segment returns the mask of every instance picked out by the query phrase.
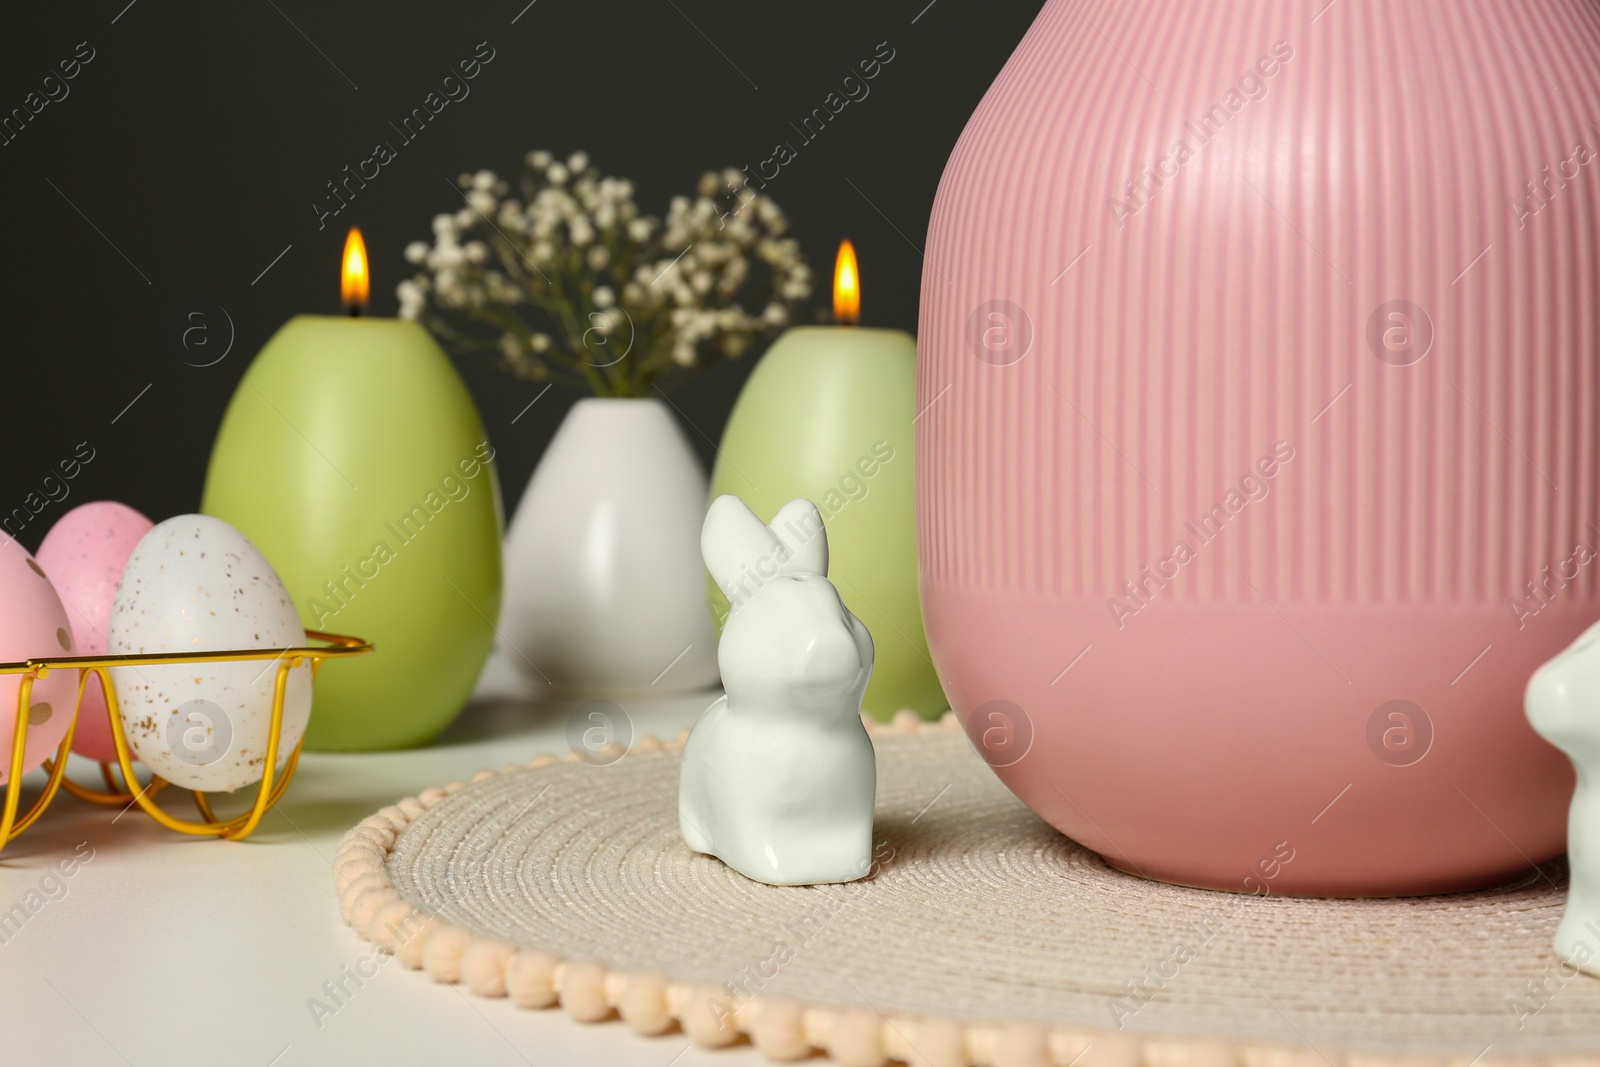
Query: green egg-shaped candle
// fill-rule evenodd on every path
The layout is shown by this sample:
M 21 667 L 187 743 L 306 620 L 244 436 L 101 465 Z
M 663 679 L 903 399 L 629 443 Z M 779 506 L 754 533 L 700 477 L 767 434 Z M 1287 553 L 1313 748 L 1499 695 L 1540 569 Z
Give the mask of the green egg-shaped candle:
M 297 316 L 279 329 L 251 364 L 226 412 L 210 463 L 201 510 L 235 525 L 268 557 L 292 595 L 305 628 L 364 637 L 378 651 L 318 676 L 305 747 L 317 750 L 378 750 L 425 744 L 437 736 L 464 706 L 493 643 L 501 586 L 501 507 L 493 457 L 477 411 L 458 373 L 431 337 L 415 323 L 384 319 Z
M 849 610 L 865 623 L 874 640 L 876 663 L 863 703 L 863 710 L 882 722 L 904 707 L 932 720 L 949 707 L 929 658 L 919 605 L 916 549 L 914 437 L 916 354 L 914 338 L 902 331 L 841 326 L 792 328 L 775 341 L 751 375 L 729 419 L 712 475 L 712 497 L 728 493 L 741 497 L 764 522 L 770 522 L 784 503 L 799 496 L 813 500 L 824 517 L 829 545 L 829 575 Z M 710 595 L 719 624 L 730 608 L 726 595 L 712 582 Z

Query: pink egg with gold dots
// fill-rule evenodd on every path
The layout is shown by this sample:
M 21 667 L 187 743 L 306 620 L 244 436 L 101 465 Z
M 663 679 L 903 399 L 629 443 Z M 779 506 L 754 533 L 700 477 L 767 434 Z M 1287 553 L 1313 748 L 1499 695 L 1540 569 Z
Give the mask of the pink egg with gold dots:
M 95 656 L 105 654 L 110 614 L 124 567 L 139 541 L 154 524 L 137 510 L 114 501 L 97 501 L 80 505 L 61 517 L 44 538 L 35 557 L 55 587 L 66 610 L 76 655 Z M 92 676 L 86 684 L 71 750 L 90 759 L 108 763 L 117 761 L 107 706 L 99 679 Z
M 37 561 L 9 534 L 0 533 L 0 632 L 0 663 L 74 656 L 74 642 L 67 614 L 54 588 Z M 53 670 L 46 678 L 35 681 L 25 710 L 27 729 L 23 772 L 37 768 L 59 746 L 71 723 L 77 694 L 78 674 L 77 670 Z M 22 674 L 0 674 L 0 785 L 8 781 L 18 714 L 18 698 Z

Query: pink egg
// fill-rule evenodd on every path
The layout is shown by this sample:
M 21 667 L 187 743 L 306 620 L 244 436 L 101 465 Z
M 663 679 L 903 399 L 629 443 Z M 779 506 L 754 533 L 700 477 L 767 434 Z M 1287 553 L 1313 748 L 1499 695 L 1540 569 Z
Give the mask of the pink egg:
M 138 511 L 118 502 L 100 501 L 82 504 L 61 516 L 42 541 L 36 559 L 54 585 L 70 620 L 74 655 L 103 655 L 107 647 L 107 626 L 123 569 L 139 540 L 154 526 L 152 522 Z M 108 763 L 117 761 L 107 707 L 99 680 L 91 677 L 84 693 L 71 750 L 88 758 Z
M 75 646 L 66 611 L 42 567 L 8 534 L 0 533 L 0 626 L 0 663 L 73 656 Z M 23 771 L 31 771 L 52 755 L 69 728 L 77 695 L 78 671 L 58 669 L 33 685 L 26 712 L 28 727 Z M 0 785 L 8 781 L 11 754 L 16 731 L 18 695 L 22 677 L 18 674 L 0 674 Z

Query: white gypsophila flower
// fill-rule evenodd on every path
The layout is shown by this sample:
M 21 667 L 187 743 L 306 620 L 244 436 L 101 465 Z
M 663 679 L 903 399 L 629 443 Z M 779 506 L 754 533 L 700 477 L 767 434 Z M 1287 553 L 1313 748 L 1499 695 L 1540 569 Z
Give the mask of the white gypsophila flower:
M 668 259 L 659 261 L 652 268 L 641 270 L 638 275 L 652 288 L 669 293 L 678 283 L 681 270 L 681 262 Z
M 465 260 L 465 256 L 461 246 L 452 243 L 448 244 L 442 243 L 432 251 L 427 261 L 429 266 L 437 270 L 446 270 L 460 266 Z
M 454 272 L 450 270 L 441 270 L 434 277 L 434 290 L 440 304 L 445 307 L 461 307 L 465 301 L 465 292 Z
M 724 296 L 730 296 L 740 289 L 748 276 L 748 261 L 742 256 L 730 260 L 725 266 L 721 276 L 718 280 L 718 292 Z
M 755 192 L 743 172 L 731 167 L 699 173 L 692 195 L 673 197 L 657 217 L 638 210 L 632 182 L 595 171 L 586 152 L 575 151 L 563 159 L 541 149 L 525 154 L 526 171 L 509 183 L 488 169 L 461 173 L 457 183 L 465 202 L 435 220 L 433 243 L 415 242 L 404 251 L 423 268 L 401 296 L 402 312 L 467 343 L 476 324 L 480 347 L 501 349 L 503 368 L 524 378 L 582 381 L 619 396 L 644 395 L 660 380 L 687 378 L 685 370 L 739 357 L 795 319 L 794 305 L 812 293 L 811 275 L 794 241 L 783 236 L 788 221 L 771 200 Z M 596 336 L 630 352 L 598 381 L 587 370 Z M 747 291 L 766 294 L 752 311 L 739 303 Z M 614 339 L 623 333 L 630 339 L 625 347 Z
M 486 274 L 486 285 L 489 298 L 494 302 L 505 305 L 521 304 L 527 301 L 527 293 L 503 274 L 496 272 Z
M 399 317 L 405 320 L 416 320 L 425 305 L 426 300 L 425 295 L 420 284 L 414 280 L 404 280 L 396 285 L 396 294 L 400 304 Z

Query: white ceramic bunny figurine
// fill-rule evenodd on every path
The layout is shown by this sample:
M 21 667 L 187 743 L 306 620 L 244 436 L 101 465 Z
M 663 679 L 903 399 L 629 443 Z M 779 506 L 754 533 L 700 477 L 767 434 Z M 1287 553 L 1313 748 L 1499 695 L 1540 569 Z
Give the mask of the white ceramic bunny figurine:
M 712 502 L 701 533 L 704 563 L 732 604 L 719 644 L 718 659 L 726 695 L 701 714 L 684 747 L 679 797 L 680 829 L 690 849 L 715 856 L 746 876 L 771 885 L 849 882 L 867 875 L 871 862 L 876 773 L 874 749 L 860 717 L 861 701 L 875 660 L 872 639 L 827 578 L 827 541 L 821 514 L 809 500 L 793 499 L 767 526 L 737 497 L 725 495 Z
M 1530 679 L 1525 696 L 1525 711 L 1534 730 L 1569 756 L 1577 772 L 1577 783 L 1568 818 L 1568 850 L 1570 885 L 1565 912 L 1556 933 L 1555 948 L 1562 957 L 1589 974 L 1600 975 L 1600 622 L 1588 629 L 1565 650 L 1539 668 Z

